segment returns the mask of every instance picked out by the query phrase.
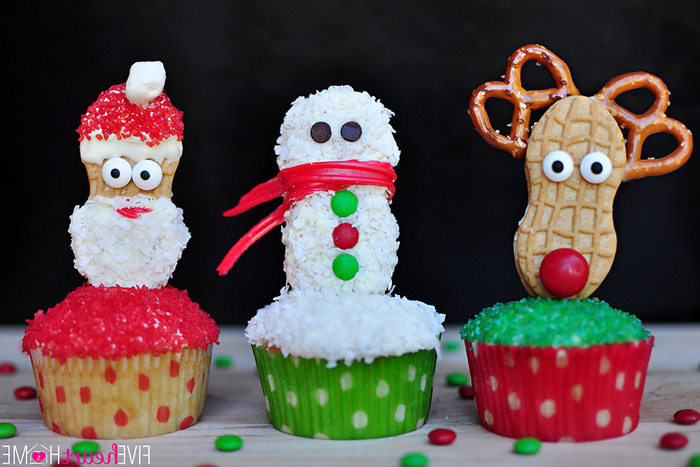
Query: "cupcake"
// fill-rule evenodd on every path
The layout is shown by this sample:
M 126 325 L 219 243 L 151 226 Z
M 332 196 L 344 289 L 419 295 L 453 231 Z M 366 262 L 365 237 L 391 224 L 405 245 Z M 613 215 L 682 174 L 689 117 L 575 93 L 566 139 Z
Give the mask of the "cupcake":
M 275 226 L 282 225 L 287 285 L 273 303 L 258 311 L 245 330 L 255 357 L 271 425 L 284 432 L 305 437 L 336 439 L 378 438 L 409 432 L 425 424 L 429 413 L 433 378 L 444 317 L 428 304 L 391 295 L 393 270 L 397 262 L 398 225 L 390 209 L 399 154 L 389 122 L 392 113 L 370 94 L 357 92 L 348 86 L 335 86 L 294 101 L 283 122 L 275 150 L 280 171 L 277 177 L 251 190 L 227 215 L 235 215 L 261 203 L 283 195 L 283 204 L 234 245 L 218 268 L 224 275 L 247 248 Z
M 31 356 L 42 415 L 47 426 L 58 434 L 86 438 L 131 438 L 151 436 L 187 428 L 200 418 L 206 392 L 212 350 L 220 332 L 211 318 L 182 291 L 167 284 L 190 236 L 180 210 L 170 201 L 172 180 L 182 152 L 182 115 L 163 92 L 165 70 L 161 62 L 136 62 L 126 83 L 110 87 L 89 107 L 79 128 L 81 157 L 90 180 L 90 196 L 85 205 L 76 207 L 69 223 L 76 268 L 88 280 L 50 310 L 37 312 L 25 333 L 22 349 Z
M 516 232 L 513 245 L 516 267 L 525 288 L 534 298 L 493 306 L 468 322 L 463 329 L 480 418 L 484 427 L 501 435 L 515 437 L 530 436 L 549 441 L 569 440 L 586 441 L 609 438 L 629 433 L 637 427 L 644 382 L 653 339 L 635 318 L 591 297 L 612 267 L 617 243 L 612 216 L 614 196 L 623 181 L 670 172 L 686 162 L 692 150 L 692 136 L 684 125 L 665 116 L 669 93 L 662 80 L 645 72 L 630 73 L 612 79 L 594 97 L 581 96 L 564 61 L 540 45 L 527 45 L 510 56 L 503 82 L 487 82 L 473 92 L 468 110 L 478 132 L 489 143 L 512 154 L 516 158 L 524 158 L 529 204 Z M 524 63 L 533 59 L 549 71 L 557 87 L 545 90 L 524 90 L 519 77 Z M 509 134 L 501 134 L 492 127 L 484 103 L 492 97 L 508 100 L 514 108 Z M 620 106 L 615 100 L 621 93 L 642 88 L 650 90 L 657 99 L 645 115 L 637 115 Z M 642 158 L 642 143 L 651 133 L 669 132 L 679 144 L 675 150 L 664 157 Z M 530 110 L 548 108 L 530 132 Z M 628 131 L 626 141 L 620 127 Z

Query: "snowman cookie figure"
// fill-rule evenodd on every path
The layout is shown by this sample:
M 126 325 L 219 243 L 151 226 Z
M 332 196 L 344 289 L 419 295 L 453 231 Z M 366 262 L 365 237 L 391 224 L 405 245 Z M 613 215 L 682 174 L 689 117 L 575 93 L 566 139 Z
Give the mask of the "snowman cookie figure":
M 180 209 L 170 200 L 173 177 L 181 156 L 183 132 L 182 113 L 173 106 L 163 90 L 166 75 L 162 62 L 138 62 L 132 65 L 127 83 L 113 86 L 103 93 L 88 109 L 79 128 L 81 158 L 86 167 L 90 185 L 90 197 L 84 206 L 76 208 L 71 218 L 70 228 L 76 268 L 93 285 L 132 287 L 136 286 L 161 287 L 167 283 L 190 237 Z
M 254 188 L 224 215 L 236 215 L 256 205 L 283 196 L 283 204 L 254 227 L 232 247 L 217 270 L 225 275 L 248 246 L 275 227 L 282 225 L 287 285 L 273 303 L 258 311 L 246 327 L 246 336 L 253 347 L 271 424 L 283 432 L 306 437 L 340 439 L 384 437 L 415 430 L 424 424 L 429 413 L 432 379 L 444 317 L 431 306 L 387 293 L 392 287 L 392 275 L 397 262 L 399 227 L 390 209 L 396 176 L 393 167 L 399 162 L 399 152 L 389 120 L 393 113 L 366 92 L 356 92 L 349 86 L 335 86 L 294 101 L 284 119 L 275 151 L 280 172 L 275 178 Z M 280 352 L 288 359 L 275 358 Z M 313 366 L 315 378 L 308 377 Z M 286 410 L 290 403 L 296 410 Z

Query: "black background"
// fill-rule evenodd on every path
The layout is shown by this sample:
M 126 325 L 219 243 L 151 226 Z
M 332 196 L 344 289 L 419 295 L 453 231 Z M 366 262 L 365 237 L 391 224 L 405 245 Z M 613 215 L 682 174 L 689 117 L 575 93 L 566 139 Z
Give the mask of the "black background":
M 183 289 L 221 324 L 243 324 L 284 287 L 283 250 L 277 229 L 248 250 L 228 275 L 220 278 L 214 270 L 232 243 L 277 205 L 272 202 L 232 219 L 220 216 L 246 191 L 278 173 L 273 149 L 282 119 L 293 99 L 336 84 L 347 84 L 376 96 L 397 115 L 392 120 L 401 153 L 393 210 L 401 228 L 399 262 L 394 275 L 395 293 L 436 305 L 451 323 L 461 324 L 486 305 L 526 296 L 513 264 L 512 239 L 527 202 L 523 162 L 487 145 L 474 130 L 466 111 L 469 93 L 486 80 L 498 80 L 512 51 L 527 43 L 542 43 L 566 61 L 582 94 L 593 95 L 612 77 L 631 71 L 646 71 L 662 77 L 672 92 L 669 116 L 685 123 L 692 130 L 700 131 L 699 65 L 700 61 L 700 1 L 589 1 L 584 2 L 492 1 L 431 2 L 391 1 L 204 1 L 172 2 L 147 0 L 135 2 L 13 2 L 2 11 L 3 63 L 3 254 L 5 303 L 0 312 L 0 323 L 21 323 L 39 309 L 50 308 L 84 280 L 73 268 L 68 225 L 73 206 L 85 203 L 89 191 L 75 131 L 86 108 L 110 85 L 124 82 L 134 60 L 163 60 L 168 76 L 165 89 L 174 104 L 185 113 L 184 153 L 174 183 L 174 202 L 183 209 L 192 238 L 170 283 Z M 700 159 L 697 155 L 676 173 L 623 183 L 614 202 L 618 249 L 614 267 L 595 295 L 647 321 L 700 321 L 700 251 L 698 229 Z M 549 87 L 544 68 L 525 66 L 525 82 L 532 87 Z M 650 96 L 639 90 L 620 101 L 639 111 L 650 104 Z M 669 150 L 669 138 L 656 137 L 644 151 Z M 494 120 L 506 124 L 510 110 L 493 103 Z

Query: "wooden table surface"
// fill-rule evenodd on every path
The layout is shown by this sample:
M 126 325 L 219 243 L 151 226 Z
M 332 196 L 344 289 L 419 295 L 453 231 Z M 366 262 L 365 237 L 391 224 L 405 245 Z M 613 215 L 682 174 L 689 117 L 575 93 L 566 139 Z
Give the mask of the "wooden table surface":
M 187 430 L 152 438 L 116 442 L 124 465 L 189 466 L 208 464 L 221 467 L 235 465 L 333 466 L 337 465 L 398 466 L 400 457 L 405 453 L 419 451 L 429 455 L 431 466 L 604 466 L 656 466 L 661 467 L 686 466 L 690 457 L 700 453 L 700 425 L 679 425 L 672 421 L 673 412 L 685 408 L 700 409 L 700 324 L 647 325 L 656 338 L 642 403 L 640 424 L 636 431 L 622 438 L 588 443 L 545 443 L 538 454 L 529 457 L 512 453 L 513 440 L 490 433 L 481 427 L 472 401 L 460 398 L 455 387 L 448 387 L 444 379 L 448 372 L 467 372 L 466 356 L 463 350 L 444 353 L 437 366 L 431 414 L 425 426 L 411 433 L 386 439 L 347 441 L 314 440 L 286 435 L 272 428 L 268 421 L 251 351 L 239 326 L 222 328 L 221 345 L 214 350 L 214 355 L 230 355 L 236 363 L 230 368 L 212 368 L 207 400 L 201 420 Z M 0 440 L 0 465 L 13 465 L 12 452 L 37 445 L 65 452 L 77 439 L 55 434 L 45 427 L 41 418 L 37 400 L 19 400 L 14 397 L 14 388 L 25 385 L 35 386 L 28 357 L 20 353 L 20 341 L 24 328 L 19 326 L 0 327 L 0 360 L 14 363 L 19 369 L 14 374 L 0 375 L 0 422 L 12 422 L 19 429 L 14 437 Z M 657 444 L 663 433 L 680 431 L 689 438 L 688 446 L 678 451 L 661 450 Z M 457 440 L 450 446 L 429 445 L 426 434 L 438 427 L 450 428 L 457 433 Z M 223 434 L 236 434 L 244 440 L 244 448 L 235 452 L 218 452 L 214 446 L 214 439 Z M 458 327 L 448 327 L 442 342 L 458 339 Z M 111 451 L 112 441 L 101 440 L 102 453 Z

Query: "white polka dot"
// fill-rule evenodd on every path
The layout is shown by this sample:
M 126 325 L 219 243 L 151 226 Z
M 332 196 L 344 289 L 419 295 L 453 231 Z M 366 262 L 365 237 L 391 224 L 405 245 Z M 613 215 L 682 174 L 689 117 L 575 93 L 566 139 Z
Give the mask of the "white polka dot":
M 489 425 L 493 425 L 494 421 L 494 418 L 490 411 L 486 410 L 484 412 L 484 418 L 485 422 Z
M 512 410 L 517 410 L 521 407 L 521 402 L 519 397 L 517 393 L 513 392 L 511 392 L 510 394 L 509 392 L 507 399 L 509 408 Z
M 569 363 L 568 353 L 563 349 L 559 349 L 557 352 L 555 361 L 556 367 L 561 369 L 567 367 Z
M 622 432 L 624 434 L 626 434 L 630 432 L 632 427 L 632 419 L 628 416 L 626 416 L 623 421 Z
M 506 366 L 511 368 L 514 367 L 515 364 L 514 359 L 511 352 L 509 351 L 505 354 L 504 358 L 504 362 Z
M 492 375 L 489 378 L 489 384 L 492 390 L 495 392 L 498 387 L 498 381 L 496 377 Z
M 420 387 L 421 391 L 425 391 L 426 387 L 427 379 L 427 375 L 423 375 L 421 378 L 420 383 Z
M 264 398 L 265 406 L 268 413 L 270 410 L 270 404 L 269 399 L 266 395 Z
M 412 365 L 409 365 L 408 368 L 407 377 L 408 381 L 412 381 L 415 380 L 416 374 L 416 367 Z
M 268 374 L 267 377 L 269 385 L 271 392 L 275 392 L 275 385 L 274 378 L 272 374 Z
M 573 437 L 569 436 L 564 436 L 559 439 L 559 442 L 575 442 L 575 440 Z
M 376 395 L 380 398 L 385 397 L 389 394 L 390 390 L 389 384 L 384 380 L 380 380 L 376 388 Z
M 625 373 L 623 372 L 618 372 L 616 376 L 615 386 L 615 390 L 622 391 L 624 387 L 625 377 Z
M 397 408 L 394 417 L 397 422 L 403 422 L 405 419 L 406 410 L 406 406 L 402 404 L 401 404 L 397 406 Z
M 313 436 L 314 439 L 328 439 L 330 438 L 326 435 L 322 433 L 315 433 Z
M 281 431 L 288 434 L 293 435 L 293 434 L 290 428 L 285 425 L 284 425 L 280 428 L 280 432 Z
M 297 405 L 297 396 L 294 392 L 290 391 L 289 390 L 286 394 L 286 399 L 289 404 L 293 406 L 293 407 Z
M 610 368 L 610 363 L 609 359 L 605 356 L 604 355 L 601 359 L 600 363 L 599 372 L 601 374 L 605 374 L 609 372 Z
M 328 392 L 324 389 L 322 388 L 318 388 L 314 393 L 314 395 L 315 399 L 320 406 L 324 406 L 327 402 L 329 398 Z
M 556 405 L 553 399 L 549 399 L 542 402 L 540 406 L 540 413 L 546 418 L 550 418 L 555 415 L 556 411 Z
M 368 423 L 368 415 L 363 411 L 356 411 L 352 416 L 352 422 L 353 426 L 357 429 L 360 429 L 366 427 Z
M 472 349 L 474 357 L 476 358 L 478 354 L 478 344 L 476 343 L 472 343 Z
M 353 383 L 353 379 L 351 373 L 347 372 L 341 376 L 340 380 L 341 390 L 346 391 L 352 388 Z
M 299 357 L 295 356 L 292 356 L 291 359 L 295 367 L 298 367 L 299 363 Z
M 421 428 L 424 424 L 425 422 L 424 418 L 421 418 L 417 421 L 416 425 L 416 429 L 417 429 Z
M 602 409 L 604 410 L 599 410 L 596 415 L 596 424 L 601 428 L 605 427 L 610 423 L 611 417 L 610 411 L 606 409 Z
M 580 402 L 583 393 L 583 389 L 582 385 L 578 384 L 574 385 L 571 389 L 571 395 L 572 399 L 576 402 Z
M 637 371 L 635 375 L 634 386 L 635 389 L 638 389 L 640 385 L 641 381 L 642 373 L 641 371 Z
M 529 363 L 530 368 L 533 374 L 537 373 L 537 372 L 539 368 L 539 360 L 535 357 L 531 357 Z

